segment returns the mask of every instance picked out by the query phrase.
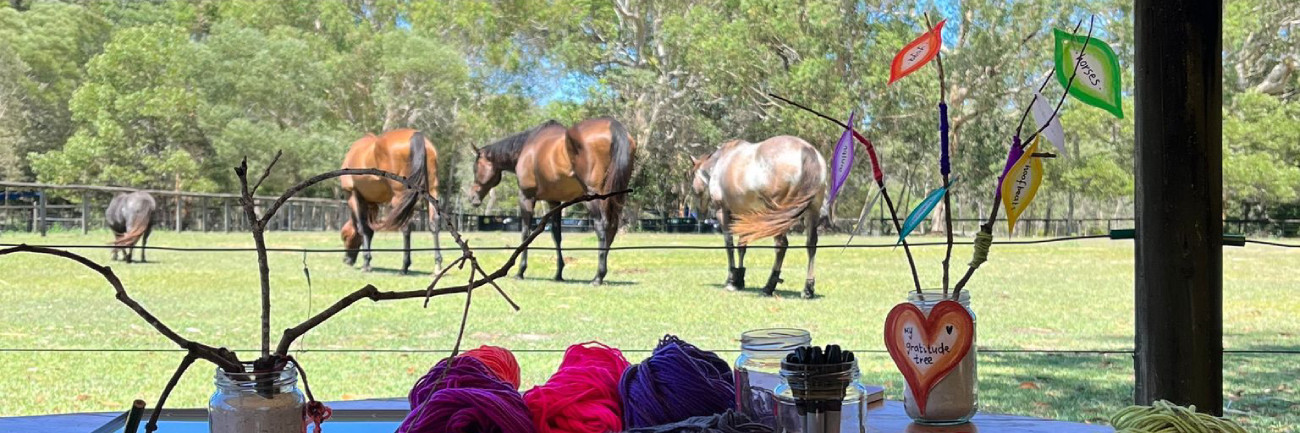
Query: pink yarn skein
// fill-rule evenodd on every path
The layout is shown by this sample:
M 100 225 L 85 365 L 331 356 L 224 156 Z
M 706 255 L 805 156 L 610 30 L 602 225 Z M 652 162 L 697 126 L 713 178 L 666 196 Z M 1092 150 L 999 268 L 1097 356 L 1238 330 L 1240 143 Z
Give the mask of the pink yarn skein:
M 622 431 L 622 405 L 619 390 L 619 382 L 623 373 L 630 365 L 619 350 L 596 342 L 571 345 L 566 351 L 559 368 L 549 381 L 526 392 L 523 398 L 530 411 L 538 433 L 601 433 Z

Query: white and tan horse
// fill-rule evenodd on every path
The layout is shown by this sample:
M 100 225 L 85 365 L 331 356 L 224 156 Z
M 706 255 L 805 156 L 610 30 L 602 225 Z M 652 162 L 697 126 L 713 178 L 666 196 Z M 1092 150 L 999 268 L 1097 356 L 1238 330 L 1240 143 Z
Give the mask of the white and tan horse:
M 729 269 L 726 287 L 730 290 L 744 290 L 744 257 L 747 244 L 759 239 L 773 237 L 777 247 L 774 267 L 762 293 L 770 296 L 781 281 L 780 272 L 788 244 L 787 233 L 802 219 L 808 231 L 808 265 L 803 297 L 810 298 L 815 294 L 814 260 L 816 253 L 817 229 L 827 185 L 827 167 L 824 159 L 815 148 L 800 138 L 791 136 L 777 136 L 758 143 L 735 140 L 727 142 L 711 154 L 695 159 L 693 187 L 697 193 L 707 193 L 723 227 L 728 256 Z M 739 237 L 738 245 L 733 245 L 733 235 Z M 734 256 L 734 248 L 738 248 L 738 261 Z

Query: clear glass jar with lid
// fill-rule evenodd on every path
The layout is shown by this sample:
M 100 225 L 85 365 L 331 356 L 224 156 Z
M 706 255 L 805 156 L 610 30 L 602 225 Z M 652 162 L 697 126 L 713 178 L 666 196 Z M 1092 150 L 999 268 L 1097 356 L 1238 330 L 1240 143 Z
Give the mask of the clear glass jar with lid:
M 777 387 L 783 383 L 780 373 L 782 360 L 797 347 L 810 345 L 812 340 L 809 331 L 792 328 L 766 328 L 747 331 L 741 334 L 741 355 L 737 358 L 734 368 L 737 403 L 737 408 L 751 419 L 774 428 L 778 428 L 775 416 L 776 412 L 775 392 Z
M 305 429 L 305 412 L 307 401 L 304 395 L 297 387 L 298 373 L 291 361 L 281 371 L 261 372 L 252 372 L 252 364 L 247 364 L 246 369 L 250 373 L 230 373 L 218 368 L 214 378 L 216 389 L 209 401 L 209 432 L 214 433 L 302 433 Z
M 971 315 L 973 325 L 971 346 L 966 356 L 945 376 L 932 386 L 927 398 L 926 411 L 922 413 L 911 390 L 906 385 L 903 393 L 905 411 L 917 424 L 936 425 L 949 425 L 967 423 L 978 412 L 978 385 L 977 348 L 978 325 L 975 314 L 970 307 L 970 291 L 962 291 L 956 300 Z M 925 290 L 921 292 L 909 291 L 907 300 L 928 316 L 933 308 L 941 301 L 951 299 L 938 290 Z

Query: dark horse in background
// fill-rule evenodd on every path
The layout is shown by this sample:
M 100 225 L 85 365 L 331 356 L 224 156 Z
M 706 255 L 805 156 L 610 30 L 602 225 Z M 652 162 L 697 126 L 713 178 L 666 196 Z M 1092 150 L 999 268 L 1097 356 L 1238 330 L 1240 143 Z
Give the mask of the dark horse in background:
M 105 212 L 106 222 L 115 235 L 114 247 L 112 251 L 112 260 L 117 260 L 120 251 L 126 263 L 133 262 L 133 250 L 136 243 L 141 242 L 140 261 L 145 263 L 146 257 L 147 240 L 152 230 L 153 222 L 152 215 L 156 205 L 154 198 L 146 192 L 138 191 L 137 192 L 117 194 L 111 201 Z
M 350 266 L 355 263 L 358 254 L 364 249 L 364 271 L 371 271 L 371 243 L 375 230 L 401 230 L 404 241 L 404 259 L 401 272 L 406 275 L 411 263 L 411 228 L 409 223 L 423 195 L 392 179 L 371 175 L 350 175 L 341 177 L 342 188 L 347 192 L 350 217 L 340 233 L 346 249 L 343 261 Z M 343 169 L 379 169 L 406 177 L 417 187 L 428 190 L 434 198 L 438 198 L 437 153 L 431 142 L 420 132 L 410 129 L 397 129 L 377 136 L 369 134 L 353 143 L 348 151 L 342 164 Z M 429 227 L 433 234 L 435 249 L 440 248 L 439 236 L 440 222 L 437 208 L 430 203 L 428 207 Z M 378 219 L 379 204 L 390 203 L 390 209 L 385 218 Z M 440 251 L 435 251 L 436 271 L 441 269 L 442 256 Z
M 603 117 L 583 121 L 570 128 L 552 120 L 482 148 L 476 148 L 475 180 L 471 188 L 473 206 L 479 206 L 486 194 L 501 181 L 501 172 L 515 172 L 520 188 L 520 217 L 524 236 L 531 231 L 535 204 L 539 200 L 546 201 L 552 208 L 586 194 L 607 193 L 624 190 L 629 184 L 633 166 L 635 144 L 623 125 L 613 118 Z M 585 202 L 586 208 L 594 219 L 600 248 L 598 269 L 593 284 L 602 284 L 607 271 L 608 249 L 617 234 L 624 197 Z M 556 247 L 556 280 L 563 280 L 564 261 L 561 249 L 561 219 L 557 213 L 552 222 L 552 234 Z M 527 266 L 527 251 L 520 258 L 518 277 L 523 278 Z

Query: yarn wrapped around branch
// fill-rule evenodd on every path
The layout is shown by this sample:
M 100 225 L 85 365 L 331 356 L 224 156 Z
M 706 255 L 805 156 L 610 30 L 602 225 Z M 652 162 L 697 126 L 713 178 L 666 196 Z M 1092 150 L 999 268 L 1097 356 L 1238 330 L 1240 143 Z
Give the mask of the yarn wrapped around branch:
M 623 420 L 625 428 L 634 429 L 678 422 L 697 416 L 707 416 L 723 413 L 735 407 L 736 402 L 734 380 L 729 364 L 711 352 L 704 351 L 671 335 L 667 335 L 660 342 L 649 358 L 627 369 L 622 378 L 620 386 L 624 410 Z
M 535 387 L 524 394 L 524 400 L 530 411 L 539 433 L 603 433 L 622 430 L 622 403 L 619 392 L 619 381 L 630 364 L 619 350 L 596 342 L 571 345 L 566 351 L 558 370 L 545 384 Z

